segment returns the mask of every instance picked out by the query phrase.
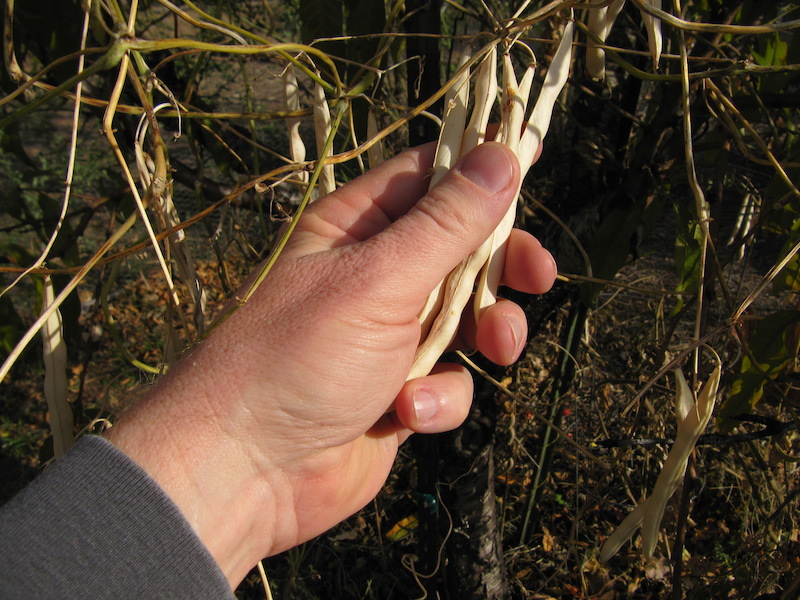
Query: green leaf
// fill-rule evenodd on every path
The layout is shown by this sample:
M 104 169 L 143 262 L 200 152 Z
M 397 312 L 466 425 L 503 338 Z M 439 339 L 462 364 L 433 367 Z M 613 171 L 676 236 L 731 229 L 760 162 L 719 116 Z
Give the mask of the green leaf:
M 748 346 L 757 363 L 757 367 L 747 355 L 742 360 L 739 374 L 731 387 L 730 395 L 719 410 L 718 417 L 718 424 L 721 430 L 729 429 L 737 423 L 733 418 L 737 415 L 750 412 L 762 397 L 765 384 L 773 380 L 788 366 L 793 363 L 800 347 L 800 311 L 785 310 L 771 314 L 758 322 L 748 340 Z
M 788 44 L 780 38 L 780 34 L 776 33 L 771 36 L 760 36 L 758 39 L 760 52 L 754 49 L 753 54 L 758 65 L 767 66 L 785 65 L 788 48 Z
M 782 36 L 777 33 L 770 36 L 758 36 L 758 47 L 751 50 L 755 62 L 762 66 L 783 66 L 789 64 L 796 64 L 800 59 L 800 38 L 796 36 Z M 762 94 L 785 94 L 792 83 L 797 81 L 798 75 L 796 71 L 781 73 L 775 73 L 761 76 L 755 80 L 756 89 Z
M 698 285 L 702 231 L 700 226 L 694 217 L 687 201 L 682 203 L 676 203 L 675 207 L 677 215 L 677 231 L 675 243 L 675 267 L 679 279 L 676 287 L 677 297 L 677 303 L 672 312 L 673 316 L 683 307 L 686 292 L 692 293 L 698 289 Z
M 787 291 L 800 292 L 800 256 L 795 254 L 777 276 L 774 282 L 773 288 L 775 292 Z

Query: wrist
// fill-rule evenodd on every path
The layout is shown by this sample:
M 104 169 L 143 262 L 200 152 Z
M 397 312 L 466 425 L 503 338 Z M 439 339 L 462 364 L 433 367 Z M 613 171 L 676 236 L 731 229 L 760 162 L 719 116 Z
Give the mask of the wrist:
M 191 404 L 181 401 L 188 395 L 173 393 L 173 385 L 159 385 L 121 418 L 120 422 L 107 432 L 106 437 L 147 472 L 174 502 L 218 564 L 234 589 L 256 563 L 272 551 L 276 535 L 290 527 L 290 521 L 280 517 L 278 506 L 285 504 L 275 495 L 286 489 L 281 483 L 281 471 L 264 469 L 263 459 L 258 467 L 242 440 L 228 433 L 218 417 L 220 411 L 193 395 Z

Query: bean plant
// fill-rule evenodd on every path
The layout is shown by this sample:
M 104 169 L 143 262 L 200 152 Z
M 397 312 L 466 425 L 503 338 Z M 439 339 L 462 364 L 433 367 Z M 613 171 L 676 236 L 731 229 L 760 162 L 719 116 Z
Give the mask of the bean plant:
M 41 0 L 36 8 L 4 0 L 5 62 L 0 103 L 0 358 L 2 460 L 11 466 L 2 487 L 5 499 L 83 435 L 111 427 L 121 407 L 248 299 L 264 281 L 308 205 L 426 135 L 437 142 L 431 187 L 473 147 L 491 138 L 514 150 L 524 175 L 516 201 L 494 234 L 434 289 L 419 315 L 422 335 L 410 378 L 425 375 L 451 346 L 461 321 L 510 293 L 500 285 L 506 240 L 514 225 L 536 233 L 560 263 L 557 287 L 539 300 L 520 298 L 532 324 L 528 350 L 517 365 L 503 370 L 461 353 L 480 383 L 472 417 L 457 433 L 434 439 L 430 457 L 403 454 L 385 489 L 371 505 L 324 537 L 260 565 L 238 590 L 239 597 L 526 598 L 796 597 L 798 592 L 797 363 L 799 345 L 800 149 L 797 139 L 800 6 L 795 3 L 707 0 L 560 0 L 544 1 L 247 0 Z M 250 271 L 256 275 L 236 303 L 228 300 Z

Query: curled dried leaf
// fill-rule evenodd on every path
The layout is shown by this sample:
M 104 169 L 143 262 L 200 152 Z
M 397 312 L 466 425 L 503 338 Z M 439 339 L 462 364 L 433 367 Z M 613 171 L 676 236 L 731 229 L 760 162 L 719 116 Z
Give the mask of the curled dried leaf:
M 661 20 L 644 11 L 641 11 L 643 20 L 647 33 L 649 47 L 654 69 L 658 70 L 662 50 L 663 40 L 661 28 Z M 662 4 L 661 0 L 643 0 L 644 3 L 661 10 Z
M 678 416 L 678 428 L 675 441 L 669 453 L 651 494 L 628 515 L 602 546 L 599 558 L 604 563 L 615 555 L 624 543 L 631 539 L 637 528 L 642 527 L 642 550 L 645 557 L 652 558 L 657 542 L 658 533 L 667 503 L 678 487 L 686 471 L 689 458 L 712 415 L 721 374 L 721 368 L 719 363 L 702 389 L 696 402 L 682 372 L 676 369 L 676 412 Z

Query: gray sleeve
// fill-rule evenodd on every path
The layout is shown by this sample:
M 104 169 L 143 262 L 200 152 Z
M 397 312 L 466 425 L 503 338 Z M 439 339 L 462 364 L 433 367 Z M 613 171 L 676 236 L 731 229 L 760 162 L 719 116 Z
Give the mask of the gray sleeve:
M 81 438 L 66 456 L 56 462 L 0 510 L 0 597 L 4 599 L 190 599 L 229 599 L 234 597 L 223 574 L 173 502 L 141 468 L 106 440 L 95 436 Z

